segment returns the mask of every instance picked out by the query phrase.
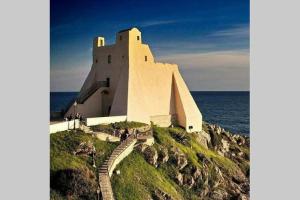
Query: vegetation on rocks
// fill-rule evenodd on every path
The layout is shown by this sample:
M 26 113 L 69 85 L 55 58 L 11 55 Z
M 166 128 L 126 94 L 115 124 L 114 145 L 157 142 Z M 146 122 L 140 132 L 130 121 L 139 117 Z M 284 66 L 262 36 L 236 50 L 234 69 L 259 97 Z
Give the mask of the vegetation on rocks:
M 113 174 L 111 181 L 115 199 L 126 200 L 151 200 L 208 199 L 216 200 L 235 199 L 249 199 L 249 172 L 250 158 L 249 151 L 250 141 L 249 137 L 231 134 L 218 126 L 204 123 L 202 133 L 187 133 L 183 128 L 162 128 L 153 126 L 155 142 L 154 146 L 148 146 L 144 144 L 138 144 L 134 151 L 119 164 L 116 168 L 117 173 Z M 95 199 L 95 194 L 97 183 L 96 170 L 92 166 L 93 162 L 89 152 L 92 152 L 91 144 L 93 144 L 96 150 L 96 167 L 100 166 L 103 161 L 110 155 L 112 151 L 118 144 L 114 144 L 98 140 L 90 135 L 82 132 L 75 133 L 71 131 L 58 133 L 51 135 L 51 195 L 52 199 L 65 199 L 70 196 L 73 199 Z M 145 124 L 130 122 L 124 122 L 119 124 L 103 125 L 111 128 L 117 125 L 121 128 L 131 128 L 143 126 Z M 81 152 L 87 153 L 75 155 L 74 152 Z M 84 149 L 77 150 L 84 147 Z
M 77 154 L 78 148 L 85 145 L 82 144 L 92 144 L 95 149 L 95 163 L 98 168 L 110 154 L 117 145 L 116 144 L 101 141 L 89 134 L 79 131 L 66 131 L 53 134 L 50 135 L 50 188 L 51 186 L 50 194 L 50 198 L 54 200 L 61 199 L 96 199 L 97 179 L 96 169 L 93 166 L 93 159 L 89 152 Z

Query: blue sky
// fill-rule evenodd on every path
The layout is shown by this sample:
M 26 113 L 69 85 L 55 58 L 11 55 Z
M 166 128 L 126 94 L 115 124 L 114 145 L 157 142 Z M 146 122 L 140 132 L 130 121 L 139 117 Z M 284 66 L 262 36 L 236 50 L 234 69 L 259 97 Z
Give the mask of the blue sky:
M 249 0 L 206 0 L 164 1 L 160 0 L 142 1 L 129 0 L 125 1 L 72 0 L 50 0 L 50 44 L 51 62 L 50 66 L 51 74 L 50 81 L 51 91 L 78 91 L 87 75 L 92 63 L 92 41 L 94 37 L 99 35 L 104 36 L 107 44 L 113 44 L 116 32 L 123 29 L 135 26 L 142 32 L 143 42 L 149 44 L 157 61 L 177 63 L 189 88 L 194 91 L 249 90 Z

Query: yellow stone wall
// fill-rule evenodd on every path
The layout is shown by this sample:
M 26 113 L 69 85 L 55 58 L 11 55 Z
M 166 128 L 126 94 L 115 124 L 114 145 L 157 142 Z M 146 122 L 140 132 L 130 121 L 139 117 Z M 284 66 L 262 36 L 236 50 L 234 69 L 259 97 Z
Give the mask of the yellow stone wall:
M 111 106 L 110 116 L 114 116 L 127 115 L 127 120 L 143 122 L 149 124 L 151 120 L 162 126 L 166 126 L 171 124 L 171 116 L 175 116 L 178 123 L 189 131 L 200 131 L 202 130 L 202 116 L 189 91 L 182 77 L 176 64 L 161 63 L 155 62 L 154 57 L 148 45 L 142 43 L 142 36 L 140 31 L 134 28 L 119 32 L 116 36 L 116 44 L 105 47 L 105 41 L 103 37 L 98 37 L 94 39 L 93 52 L 93 64 L 89 74 L 80 92 L 84 92 L 96 81 L 104 81 L 110 77 L 110 83 L 108 100 L 105 105 L 101 106 L 102 110 L 96 109 L 98 104 L 103 104 L 101 98 L 85 105 L 83 103 L 83 111 L 91 113 L 91 109 L 98 112 L 93 117 L 101 116 L 106 109 Z M 108 63 L 108 56 L 111 55 L 111 63 Z M 194 127 L 189 130 L 189 126 Z

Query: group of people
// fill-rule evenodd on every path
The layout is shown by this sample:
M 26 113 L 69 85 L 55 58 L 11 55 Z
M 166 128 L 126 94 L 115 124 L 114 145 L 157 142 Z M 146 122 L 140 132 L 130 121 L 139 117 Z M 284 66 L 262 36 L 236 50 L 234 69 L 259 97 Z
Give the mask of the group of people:
M 66 121 L 70 121 L 74 119 L 79 119 L 80 123 L 81 122 L 83 121 L 83 117 L 82 114 L 78 113 L 77 112 L 75 116 L 74 116 L 71 114 L 65 118 Z

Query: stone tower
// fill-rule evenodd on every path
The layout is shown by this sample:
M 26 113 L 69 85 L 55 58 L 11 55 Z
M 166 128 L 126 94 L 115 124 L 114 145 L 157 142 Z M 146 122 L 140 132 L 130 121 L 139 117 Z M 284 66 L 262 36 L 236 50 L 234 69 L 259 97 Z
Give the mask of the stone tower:
M 166 127 L 174 123 L 178 124 L 183 127 L 189 132 L 202 130 L 202 116 L 181 75 L 176 64 L 160 63 L 155 61 L 151 51 L 148 45 L 142 43 L 142 36 L 140 31 L 136 28 L 131 28 L 117 33 L 116 37 L 116 41 L 114 45 L 105 46 L 105 41 L 103 37 L 98 37 L 93 40 L 93 63 L 90 71 L 83 85 L 77 98 L 77 111 L 83 114 L 84 117 L 127 116 L 127 121 L 135 121 L 148 123 L 152 122 L 160 126 Z M 65 115 L 71 114 L 74 108 L 71 106 Z

